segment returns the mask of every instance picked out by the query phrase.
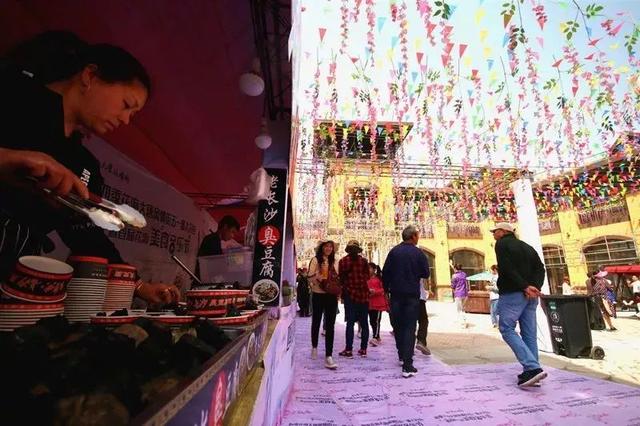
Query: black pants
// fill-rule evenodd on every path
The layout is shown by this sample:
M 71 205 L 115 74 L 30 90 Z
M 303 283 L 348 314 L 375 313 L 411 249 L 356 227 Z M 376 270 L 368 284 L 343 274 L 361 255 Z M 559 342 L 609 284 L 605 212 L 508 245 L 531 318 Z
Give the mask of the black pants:
M 412 366 L 416 335 L 416 328 L 419 315 L 419 297 L 399 294 L 391 296 L 391 309 L 393 321 L 394 333 L 399 359 L 403 361 L 405 367 Z
M 323 315 L 324 313 L 325 335 L 325 356 L 332 356 L 334 337 L 334 328 L 338 305 L 337 297 L 326 293 L 314 293 L 312 295 L 312 308 L 313 306 L 311 333 L 312 343 L 312 348 L 317 348 L 318 345 L 319 331 Z
M 418 323 L 417 341 L 423 345 L 427 346 L 426 342 L 429 322 L 426 307 L 426 301 L 420 300 Z
M 372 338 L 376 339 L 380 339 L 380 327 L 382 315 L 383 311 L 373 310 L 369 310 L 369 318 L 372 329 Z
M 309 313 L 310 307 L 310 296 L 309 289 L 307 285 L 302 284 L 298 287 L 297 298 L 298 305 L 300 309 L 300 316 L 305 317 L 309 316 L 310 312 Z

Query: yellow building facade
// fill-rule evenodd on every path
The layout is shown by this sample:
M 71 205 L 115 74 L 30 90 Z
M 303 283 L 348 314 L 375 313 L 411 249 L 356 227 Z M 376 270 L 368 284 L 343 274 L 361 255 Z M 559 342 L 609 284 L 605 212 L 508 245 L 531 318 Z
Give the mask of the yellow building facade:
M 556 216 L 540 221 L 543 250 L 552 292 L 557 292 L 565 275 L 569 277 L 571 285 L 575 287 L 583 287 L 588 272 L 602 265 L 639 264 L 637 248 L 640 244 L 640 194 L 627 194 L 623 199 L 610 206 L 601 206 L 590 211 L 567 210 L 558 212 Z M 327 237 L 336 242 L 339 256 L 343 255 L 346 242 L 351 239 L 357 239 L 364 248 L 363 256 L 382 266 L 389 250 L 401 241 L 401 231 L 409 222 L 399 221 L 394 200 L 394 179 L 384 173 L 374 176 L 354 173 L 346 174 L 336 173 L 328 179 L 329 197 L 329 211 Z M 461 263 L 468 275 L 488 270 L 496 262 L 493 237 L 489 230 L 496 224 L 492 219 L 479 222 L 448 223 L 442 219 L 429 223 L 415 223 L 423 230 L 419 245 L 428 255 L 432 269 L 431 287 L 438 300 L 451 299 L 450 281 L 453 263 Z

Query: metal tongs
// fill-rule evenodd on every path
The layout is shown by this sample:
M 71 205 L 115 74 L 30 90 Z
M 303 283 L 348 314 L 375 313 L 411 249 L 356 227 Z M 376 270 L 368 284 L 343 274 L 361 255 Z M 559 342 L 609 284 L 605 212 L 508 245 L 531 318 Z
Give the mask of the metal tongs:
M 142 228 L 146 226 L 146 220 L 142 214 L 130 206 L 125 204 L 118 204 L 111 202 L 91 193 L 89 199 L 83 199 L 71 193 L 64 196 L 58 195 L 46 188 L 40 188 L 46 193 L 63 205 L 81 214 L 88 216 L 91 221 L 97 226 L 106 230 L 117 231 L 124 229 L 125 223 L 138 228 Z M 35 179 L 29 179 L 35 182 Z

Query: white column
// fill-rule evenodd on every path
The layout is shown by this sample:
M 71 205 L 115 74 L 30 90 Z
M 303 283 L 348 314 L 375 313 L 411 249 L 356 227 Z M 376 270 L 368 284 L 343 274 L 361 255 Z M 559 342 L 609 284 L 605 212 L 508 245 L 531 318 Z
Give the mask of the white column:
M 522 178 L 512 183 L 511 188 L 514 194 L 518 220 L 516 231 L 518 238 L 532 246 L 537 252 L 544 264 L 544 260 L 537 213 L 535 205 L 530 178 Z M 537 333 L 538 347 L 540 351 L 548 352 L 552 352 L 551 338 L 546 316 L 542 310 L 540 303 L 537 309 Z M 550 294 L 548 281 L 546 273 L 542 289 L 543 294 Z

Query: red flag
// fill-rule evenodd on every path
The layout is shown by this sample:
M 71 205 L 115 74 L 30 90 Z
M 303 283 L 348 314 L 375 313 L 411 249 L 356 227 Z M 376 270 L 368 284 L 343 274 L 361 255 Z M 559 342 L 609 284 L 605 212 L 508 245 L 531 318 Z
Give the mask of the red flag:
M 559 66 L 563 60 L 564 59 L 559 59 L 559 60 L 555 62 L 552 66 L 553 67 L 559 67 Z
M 591 40 L 588 44 L 593 47 L 597 46 L 595 45 L 603 38 L 599 38 L 597 39 Z
M 319 28 L 319 33 L 321 42 L 322 42 L 326 33 L 327 29 L 325 28 Z
M 422 52 L 416 52 L 416 54 L 417 60 L 419 64 L 423 61 L 422 60 L 424 53 Z
M 625 22 L 621 23 L 616 27 L 609 33 L 612 36 L 616 36 L 617 34 L 620 30 L 624 24 L 624 23 Z
M 444 49 L 444 52 L 445 50 L 447 56 L 450 55 L 452 49 L 454 45 L 453 43 L 447 43 Z
M 584 58 L 586 60 L 592 60 L 594 55 L 593 53 L 589 55 Z
M 428 35 L 429 36 L 431 36 L 433 31 L 436 27 L 436 24 L 428 23 L 427 27 Z
M 467 45 L 465 44 L 460 44 L 459 47 L 459 56 L 462 57 L 467 48 Z
M 446 66 L 448 64 L 450 57 L 449 55 L 441 55 L 442 62 L 443 66 Z

